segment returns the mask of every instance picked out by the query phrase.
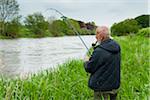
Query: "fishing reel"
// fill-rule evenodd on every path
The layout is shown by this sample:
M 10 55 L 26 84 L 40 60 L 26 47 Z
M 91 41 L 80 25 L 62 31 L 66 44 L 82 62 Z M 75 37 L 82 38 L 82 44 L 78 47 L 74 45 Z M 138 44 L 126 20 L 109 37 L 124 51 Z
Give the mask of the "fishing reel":
M 97 46 L 97 41 L 94 43 L 92 43 L 92 47 L 94 50 Z

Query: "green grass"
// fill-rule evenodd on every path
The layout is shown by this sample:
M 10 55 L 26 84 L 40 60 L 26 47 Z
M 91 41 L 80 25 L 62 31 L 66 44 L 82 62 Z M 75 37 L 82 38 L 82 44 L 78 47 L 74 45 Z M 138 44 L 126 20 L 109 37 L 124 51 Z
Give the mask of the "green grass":
M 88 88 L 87 84 L 89 76 L 85 71 L 83 67 L 83 61 L 81 60 L 72 60 L 67 62 L 62 65 L 58 66 L 59 68 L 53 71 L 49 70 L 43 71 L 37 75 L 32 75 L 28 77 L 29 78 L 23 80 L 19 79 L 12 79 L 0 78 L 0 100 L 6 99 L 11 100 L 49 100 L 93 100 L 93 92 L 92 90 Z M 121 86 L 119 90 L 118 99 L 121 100 L 148 100 L 150 86 L 149 73 L 150 69 L 149 68 L 149 56 L 150 54 L 149 49 L 150 51 L 149 42 L 149 38 L 130 36 L 126 36 L 128 37 L 115 37 L 115 40 L 118 41 L 121 46 L 122 50 L 121 79 Z
M 150 69 L 149 62 L 150 61 L 149 56 L 150 54 L 149 49 L 150 51 L 149 42 L 149 38 L 130 36 L 126 37 L 120 37 L 122 38 L 117 37 L 116 40 L 121 44 L 122 52 L 122 58 L 121 75 L 121 86 L 119 94 L 119 97 L 124 98 L 126 98 L 126 100 L 148 100 L 150 86 L 149 84 L 150 80 L 149 81 L 150 72 L 149 74 Z
M 143 28 L 138 31 L 137 35 L 146 37 L 150 37 L 150 27 L 146 27 L 148 28 Z

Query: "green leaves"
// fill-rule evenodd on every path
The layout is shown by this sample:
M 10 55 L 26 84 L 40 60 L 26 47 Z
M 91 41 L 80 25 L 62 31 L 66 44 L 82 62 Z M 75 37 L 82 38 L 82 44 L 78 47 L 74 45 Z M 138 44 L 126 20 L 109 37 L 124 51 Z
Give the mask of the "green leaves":
M 112 25 L 111 30 L 112 35 L 118 36 L 122 36 L 130 34 L 135 34 L 137 31 L 138 33 L 138 31 L 141 27 L 142 26 L 138 25 L 138 22 L 134 19 L 128 19 L 121 22 L 117 23 L 116 23 Z
M 31 15 L 29 15 L 27 16 L 24 22 L 27 29 L 33 34 L 35 34 L 35 36 L 40 37 L 44 36 L 46 32 L 46 31 L 48 28 L 48 22 L 46 21 L 45 20 L 44 16 L 40 13 L 35 13 Z

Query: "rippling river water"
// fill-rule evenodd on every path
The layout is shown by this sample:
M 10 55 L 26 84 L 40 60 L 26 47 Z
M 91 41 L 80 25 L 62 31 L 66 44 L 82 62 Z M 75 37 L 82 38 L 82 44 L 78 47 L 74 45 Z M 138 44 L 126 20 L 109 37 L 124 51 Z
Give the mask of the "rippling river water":
M 18 76 L 22 76 L 31 73 L 36 73 L 39 71 L 57 66 L 57 64 L 61 64 L 65 62 L 66 60 L 76 58 L 80 58 L 82 59 L 87 51 L 83 44 L 81 43 L 80 39 L 76 36 L 67 36 L 63 37 L 55 37 L 57 38 L 52 37 L 36 39 L 31 39 L 25 38 L 9 40 L 0 40 L 0 73 L 9 77 L 12 76 L 12 77 L 17 75 Z M 90 47 L 93 41 L 94 42 L 95 41 L 95 37 L 93 36 L 82 36 L 83 40 L 84 40 L 88 47 Z

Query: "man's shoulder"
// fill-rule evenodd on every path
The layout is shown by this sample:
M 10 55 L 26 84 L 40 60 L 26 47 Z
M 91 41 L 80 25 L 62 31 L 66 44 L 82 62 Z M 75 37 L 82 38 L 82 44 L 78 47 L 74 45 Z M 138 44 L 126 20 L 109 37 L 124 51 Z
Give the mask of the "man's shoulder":
M 94 50 L 94 52 L 100 54 L 102 54 L 106 51 L 100 46 L 102 45 L 98 45 Z
M 121 46 L 119 44 L 116 40 L 112 39 L 112 42 L 116 45 Z

